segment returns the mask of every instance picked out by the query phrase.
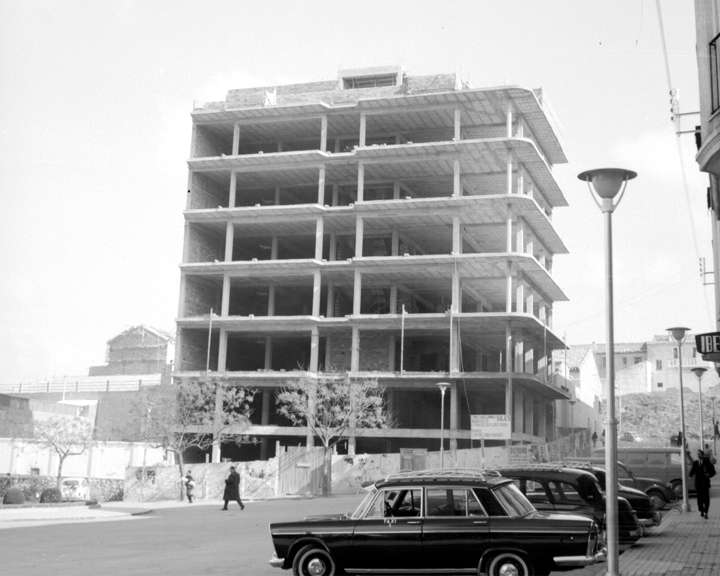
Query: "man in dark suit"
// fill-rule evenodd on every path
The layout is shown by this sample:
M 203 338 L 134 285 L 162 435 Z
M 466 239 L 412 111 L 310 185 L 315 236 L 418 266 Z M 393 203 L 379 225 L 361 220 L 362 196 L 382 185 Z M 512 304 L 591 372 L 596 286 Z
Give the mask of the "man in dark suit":
M 698 508 L 702 517 L 707 519 L 708 515 L 710 499 L 709 493 L 710 489 L 710 480 L 715 474 L 715 470 L 713 466 L 702 450 L 697 451 L 698 458 L 693 463 L 689 476 L 694 477 L 697 497 Z
M 225 485 L 223 500 L 224 498 L 224 506 L 221 510 L 228 510 L 228 504 L 230 500 L 237 501 L 242 511 L 245 507 L 240 498 L 239 493 L 240 476 L 236 471 L 236 467 L 232 466 L 230 468 L 230 473 L 228 477 L 225 481 L 226 487 Z

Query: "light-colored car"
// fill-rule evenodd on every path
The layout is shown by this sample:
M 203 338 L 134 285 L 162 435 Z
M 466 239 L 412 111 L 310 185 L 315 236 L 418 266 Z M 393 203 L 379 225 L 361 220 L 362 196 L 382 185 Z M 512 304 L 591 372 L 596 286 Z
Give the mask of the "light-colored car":
M 62 479 L 61 490 L 63 500 L 85 500 L 89 498 L 90 488 L 89 482 L 87 478 L 77 477 L 70 477 Z

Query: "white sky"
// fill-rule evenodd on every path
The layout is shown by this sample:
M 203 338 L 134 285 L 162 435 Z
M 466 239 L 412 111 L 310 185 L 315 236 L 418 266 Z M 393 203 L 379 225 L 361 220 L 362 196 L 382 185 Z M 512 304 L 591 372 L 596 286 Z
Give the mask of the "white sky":
M 193 100 L 222 100 L 228 89 L 334 79 L 338 69 L 402 63 L 410 75 L 460 71 L 476 87 L 511 84 L 544 89 L 562 125 L 568 164 L 555 167 L 556 176 L 571 206 L 555 210 L 554 222 L 572 254 L 555 258 L 554 275 L 571 302 L 555 304 L 554 331 L 572 344 L 605 341 L 603 218 L 576 174 L 590 168 L 619 165 L 639 172 L 613 218 L 615 267 L 615 337 L 618 342 L 647 340 L 672 325 L 687 325 L 697 332 L 714 330 L 712 287 L 702 287 L 691 223 L 711 270 L 710 220 L 705 198 L 708 177 L 698 171 L 692 134 L 680 138 L 693 212 L 688 213 L 677 143 L 669 116 L 669 98 L 655 0 L 428 0 L 296 1 L 194 1 L 0 0 L 0 382 L 30 381 L 51 376 L 86 374 L 90 365 L 103 363 L 106 341 L 131 325 L 146 324 L 173 332 L 178 303 L 180 259 Z M 682 112 L 699 110 L 693 9 L 690 1 L 661 0 L 673 87 L 679 88 Z M 683 129 L 691 129 L 699 117 L 688 117 Z

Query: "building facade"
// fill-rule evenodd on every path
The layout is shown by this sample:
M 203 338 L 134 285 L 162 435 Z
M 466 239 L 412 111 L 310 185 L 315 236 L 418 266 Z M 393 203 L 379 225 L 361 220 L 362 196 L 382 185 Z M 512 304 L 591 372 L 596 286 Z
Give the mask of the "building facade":
M 89 367 L 89 376 L 112 375 L 163 374 L 167 372 L 174 353 L 172 335 L 161 330 L 147 326 L 140 325 L 131 327 L 111 339 L 107 342 L 106 357 L 106 365 Z
M 197 105 L 194 110 L 177 331 L 175 376 L 220 375 L 230 383 L 258 389 L 250 434 L 262 440 L 256 454 L 247 446 L 243 459 L 272 456 L 276 441 L 295 445 L 313 440 L 276 413 L 275 393 L 289 378 L 304 373 L 353 378 L 374 377 L 383 385 L 397 426 L 387 430 L 368 430 L 348 441 L 347 451 L 390 452 L 405 448 L 436 448 L 440 439 L 440 381 L 450 384 L 444 425 L 450 448 L 471 446 L 471 414 L 512 414 L 512 442 L 544 441 L 553 431 L 553 402 L 569 395 L 552 381 L 551 352 L 564 345 L 552 330 L 553 303 L 567 299 L 551 275 L 554 256 L 568 252 L 552 223 L 553 209 L 568 205 L 551 171 L 554 164 L 566 162 L 554 116 L 542 91 L 513 86 L 473 89 L 453 74 L 413 76 L 396 66 L 342 71 L 331 81 L 228 91 L 225 101 Z

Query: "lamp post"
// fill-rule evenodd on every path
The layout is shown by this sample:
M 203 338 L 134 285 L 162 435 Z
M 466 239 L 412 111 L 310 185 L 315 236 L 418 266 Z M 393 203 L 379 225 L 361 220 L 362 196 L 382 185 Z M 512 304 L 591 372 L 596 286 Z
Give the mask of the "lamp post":
M 437 384 L 441 391 L 441 424 L 440 447 L 440 469 L 444 468 L 444 402 L 445 392 L 448 387 L 450 387 L 450 383 L 445 382 L 441 382 Z
M 574 413 L 573 411 L 576 401 L 574 398 L 569 400 L 570 407 L 571 433 L 571 439 L 573 450 L 573 456 L 576 456 L 575 450 L 574 427 Z
M 683 383 L 682 376 L 682 343 L 689 328 L 681 327 L 674 327 L 667 329 L 671 336 L 678 343 L 678 362 L 679 374 L 681 430 L 682 439 L 681 446 L 681 463 L 682 485 L 683 500 L 682 507 L 683 512 L 687 512 L 691 511 L 689 502 L 687 480 L 687 467 L 685 449 L 685 444 L 687 440 L 685 428 Z
M 701 449 L 704 450 L 704 428 L 703 411 L 702 388 L 702 378 L 704 374 L 708 369 L 704 367 L 696 367 L 691 370 L 695 375 L 698 381 L 699 389 L 699 398 L 700 420 L 700 433 Z
M 715 424 L 716 420 L 715 419 L 715 398 L 717 398 L 713 395 L 709 398 L 711 398 L 712 406 L 712 419 L 713 425 L 712 429 L 713 445 L 713 453 L 715 454 L 717 450 L 716 449 L 716 443 Z
M 619 542 L 617 476 L 617 427 L 615 419 L 614 354 L 613 282 L 612 251 L 612 213 L 622 199 L 628 181 L 638 176 L 635 172 L 623 169 L 605 168 L 586 171 L 578 175 L 579 179 L 587 182 L 592 197 L 604 215 L 605 225 L 606 279 L 606 351 L 607 363 L 605 387 L 607 406 L 605 425 L 606 443 L 605 461 L 606 465 L 607 570 L 607 576 L 619 576 Z M 593 190 L 600 200 L 595 197 Z M 620 196 L 614 201 L 619 192 Z

